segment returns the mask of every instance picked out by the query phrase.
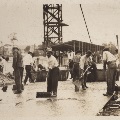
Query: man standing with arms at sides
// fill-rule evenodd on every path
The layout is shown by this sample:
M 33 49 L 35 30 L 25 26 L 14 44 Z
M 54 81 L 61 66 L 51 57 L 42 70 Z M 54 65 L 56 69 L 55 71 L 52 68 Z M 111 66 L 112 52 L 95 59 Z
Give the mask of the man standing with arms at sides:
M 80 66 L 79 66 L 81 55 L 81 51 L 79 49 L 78 52 L 77 50 L 73 59 L 73 82 L 77 80 L 79 80 L 80 74 L 81 70 L 80 72 Z M 79 90 L 79 89 L 75 84 L 75 92 L 78 92 Z
M 109 52 L 109 48 L 104 48 L 103 51 L 103 68 L 106 73 L 107 79 L 107 92 L 104 94 L 102 95 L 107 96 L 112 95 L 114 92 L 115 87 L 115 83 L 116 69 L 117 65 L 116 67 L 116 60 L 115 56 L 111 53 Z M 108 68 L 106 72 L 106 65 Z
M 22 83 L 21 76 L 22 78 L 21 73 L 21 69 L 23 69 L 23 62 L 21 53 L 18 47 L 16 46 L 14 46 L 13 49 L 13 65 L 12 66 L 14 70 L 15 79 L 15 83 L 17 88 L 17 92 L 16 90 L 15 94 L 20 94 L 22 92 L 21 87 Z
M 80 63 L 81 75 L 82 75 L 84 76 L 82 80 L 82 89 L 85 90 L 87 89 L 85 88 L 89 88 L 86 86 L 87 76 L 87 71 L 84 75 L 83 74 L 87 68 L 91 65 L 92 61 L 91 54 L 92 56 L 92 52 L 89 50 L 88 50 L 85 55 L 81 56 Z
M 58 85 L 59 73 L 58 63 L 56 59 L 52 54 L 52 49 L 50 48 L 47 49 L 47 55 L 48 59 L 47 63 L 48 61 L 48 66 L 49 72 L 48 70 L 47 84 L 47 92 L 50 92 L 52 94 L 53 91 L 53 96 L 56 97 L 57 95 L 57 89 Z

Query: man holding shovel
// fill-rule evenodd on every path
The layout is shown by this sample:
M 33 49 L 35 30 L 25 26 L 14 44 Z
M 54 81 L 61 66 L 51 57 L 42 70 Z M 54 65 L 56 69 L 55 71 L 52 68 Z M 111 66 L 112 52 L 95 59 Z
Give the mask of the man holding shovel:
M 82 74 L 83 78 L 81 82 L 82 82 L 82 89 L 85 90 L 87 89 L 85 88 L 88 88 L 86 84 L 88 72 L 90 71 L 88 71 L 92 63 L 92 57 L 91 59 L 92 52 L 89 50 L 88 50 L 85 55 L 82 56 L 80 60 L 81 76 Z
M 79 82 L 80 73 L 81 71 L 80 72 L 80 67 L 79 62 L 80 64 L 81 53 L 82 53 L 79 49 L 78 52 L 77 50 L 73 59 L 73 83 L 77 81 L 78 82 Z M 79 89 L 75 84 L 75 92 L 78 92 L 79 90 Z M 77 84 L 78 84 L 79 83 L 77 83 Z

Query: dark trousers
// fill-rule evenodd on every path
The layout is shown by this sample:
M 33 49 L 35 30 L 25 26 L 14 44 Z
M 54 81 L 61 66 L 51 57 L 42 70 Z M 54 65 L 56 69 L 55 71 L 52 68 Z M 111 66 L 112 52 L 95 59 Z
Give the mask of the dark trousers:
M 0 72 L 4 73 L 3 72 L 3 68 L 0 64 Z
M 70 68 L 71 79 L 72 77 L 73 79 L 73 68 Z
M 84 74 L 83 84 L 86 88 L 86 84 L 88 76 L 87 72 Z M 84 73 L 85 71 L 86 70 L 88 66 L 86 64 L 84 67 Z M 89 69 L 88 70 L 89 72 Z
M 116 69 L 114 68 L 110 68 L 108 65 L 107 76 L 107 93 L 109 94 L 113 94 L 115 87 L 115 83 Z
M 24 82 L 25 84 L 27 82 L 28 78 L 32 81 L 31 69 L 31 65 L 27 65 L 25 66 L 26 74 Z
M 59 76 L 59 68 L 57 67 L 54 68 L 49 70 L 47 80 L 47 92 L 56 92 L 57 93 L 58 82 Z
M 119 71 L 117 69 L 115 79 L 117 81 L 119 81 Z
M 74 63 L 73 68 L 73 82 L 77 80 L 79 80 L 80 74 L 80 70 L 79 63 Z M 76 92 L 80 90 L 79 89 L 75 84 L 75 90 Z
M 22 84 L 23 74 L 24 68 L 22 67 L 19 68 L 20 70 L 21 82 Z
M 22 85 L 20 72 L 20 67 L 14 69 L 15 82 L 17 89 L 17 91 L 21 91 L 21 83 Z

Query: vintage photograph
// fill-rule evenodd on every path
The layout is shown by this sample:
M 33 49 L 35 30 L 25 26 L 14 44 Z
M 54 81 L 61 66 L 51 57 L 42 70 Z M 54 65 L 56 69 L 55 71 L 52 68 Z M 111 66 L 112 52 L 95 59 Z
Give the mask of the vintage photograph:
M 120 82 L 119 80 L 120 70 L 120 0 L 111 0 L 107 1 L 101 0 L 102 1 L 94 0 L 90 1 L 88 0 L 84 1 L 76 0 L 57 0 L 59 1 L 51 0 L 0 0 L 0 120 L 54 120 L 79 120 L 83 118 L 88 119 L 91 117 L 95 117 L 95 119 L 99 119 L 100 117 L 107 116 L 111 117 L 120 116 Z

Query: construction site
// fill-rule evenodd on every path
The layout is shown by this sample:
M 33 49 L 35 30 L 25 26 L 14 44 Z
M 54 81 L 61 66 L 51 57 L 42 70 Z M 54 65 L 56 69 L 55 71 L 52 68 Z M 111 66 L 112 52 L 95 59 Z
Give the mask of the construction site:
M 119 45 L 118 34 L 114 35 L 115 37 L 115 44 L 112 43 L 108 44 L 100 44 L 96 44 L 92 38 L 91 32 L 87 21 L 90 21 L 86 18 L 88 18 L 84 12 L 84 8 L 82 4 L 78 4 L 79 11 L 83 22 L 83 25 L 86 31 L 87 40 L 77 39 L 70 39 L 67 41 L 64 40 L 64 28 L 69 29 L 70 24 L 64 22 L 64 15 L 63 8 L 64 4 L 43 4 L 42 7 L 43 19 L 42 17 L 43 23 L 43 31 L 39 31 L 43 33 L 43 39 L 41 42 L 41 46 L 35 49 L 33 44 L 33 51 L 38 50 L 39 54 L 33 57 L 35 66 L 42 65 L 46 65 L 47 61 L 45 55 L 47 55 L 47 49 L 52 47 L 52 52 L 56 59 L 58 63 L 60 74 L 58 77 L 58 88 L 56 97 L 41 95 L 41 93 L 45 93 L 49 91 L 47 91 L 48 83 L 47 84 L 48 74 L 49 70 L 43 69 L 39 70 L 39 67 L 32 71 L 31 72 L 34 82 L 27 81 L 27 83 L 24 82 L 25 76 L 26 75 L 25 66 L 24 69 L 22 83 L 22 93 L 18 94 L 14 94 L 14 90 L 16 90 L 15 75 L 13 74 L 14 68 L 12 68 L 13 60 L 12 49 L 8 49 L 4 46 L 0 47 L 0 51 L 1 57 L 4 55 L 8 56 L 9 52 L 9 61 L 7 61 L 6 73 L 0 71 L 0 86 L 1 90 L 0 95 L 0 116 L 1 120 L 15 120 L 13 119 L 22 120 L 32 120 L 32 119 L 36 120 L 43 119 L 47 120 L 52 119 L 58 119 L 63 120 L 68 119 L 72 120 L 74 119 L 78 120 L 83 117 L 83 118 L 87 119 L 90 117 L 96 117 L 95 119 L 101 116 L 120 116 L 120 92 L 119 69 L 119 64 L 116 70 L 115 86 L 113 94 L 104 96 L 103 94 L 107 91 L 107 71 L 110 67 L 104 68 L 104 60 L 103 53 L 104 49 L 109 48 L 109 50 L 114 56 L 116 48 L 118 51 L 118 57 L 119 55 Z M 77 51 L 80 51 L 82 56 L 86 55 L 88 51 L 91 51 L 95 67 L 91 70 L 86 79 L 87 85 L 86 89 L 84 91 L 82 84 L 82 80 L 80 81 L 79 86 L 79 91 L 75 91 L 76 84 L 74 84 L 74 78 L 72 78 L 71 70 L 69 66 L 69 61 L 73 59 L 73 61 Z M 23 48 L 22 53 L 26 50 Z M 112 74 L 110 72 L 109 76 Z M 14 47 L 14 45 L 11 46 Z

